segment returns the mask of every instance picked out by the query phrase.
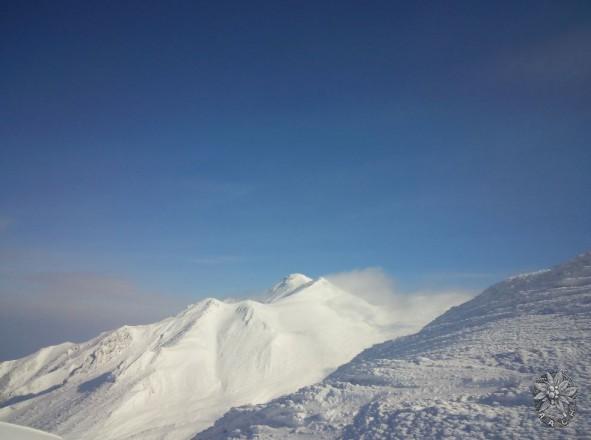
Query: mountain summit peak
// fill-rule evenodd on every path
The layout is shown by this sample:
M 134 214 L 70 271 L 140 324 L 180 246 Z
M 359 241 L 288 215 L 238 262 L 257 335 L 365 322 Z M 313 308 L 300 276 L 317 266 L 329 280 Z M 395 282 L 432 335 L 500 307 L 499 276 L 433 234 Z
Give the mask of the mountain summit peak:
M 292 273 L 281 280 L 270 289 L 265 296 L 264 302 L 271 303 L 286 297 L 294 293 L 304 287 L 312 283 L 314 280 L 306 275 L 299 273 Z
M 312 281 L 313 279 L 301 273 L 291 273 L 282 279 L 282 282 L 286 281 L 293 282 L 302 282 L 306 283 Z

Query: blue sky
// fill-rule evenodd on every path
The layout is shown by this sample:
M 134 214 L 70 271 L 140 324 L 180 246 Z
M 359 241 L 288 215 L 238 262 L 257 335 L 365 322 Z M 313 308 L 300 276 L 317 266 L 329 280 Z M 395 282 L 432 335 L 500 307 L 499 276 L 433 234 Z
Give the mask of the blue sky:
M 367 2 L 38 2 L 4 5 L 0 18 L 0 139 L 0 300 L 6 302 L 31 290 L 31 279 L 40 291 L 74 289 L 82 276 L 86 286 L 128 286 L 127 290 L 188 302 L 207 295 L 246 294 L 264 289 L 286 273 L 303 272 L 313 276 L 368 267 L 381 267 L 405 289 L 479 289 L 512 273 L 557 263 L 591 247 L 591 147 L 591 8 L 588 2 Z

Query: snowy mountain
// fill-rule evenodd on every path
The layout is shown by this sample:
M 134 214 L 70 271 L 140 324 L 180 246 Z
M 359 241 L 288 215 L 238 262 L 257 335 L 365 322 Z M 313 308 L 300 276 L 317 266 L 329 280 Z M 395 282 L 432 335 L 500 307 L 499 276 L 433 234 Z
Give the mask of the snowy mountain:
M 403 337 L 369 348 L 321 382 L 265 404 L 232 409 L 211 428 L 197 435 L 194 439 L 400 439 L 455 438 L 478 439 L 589 438 L 591 423 L 591 253 L 587 253 L 552 269 L 514 277 L 493 286 L 472 300 L 453 308 L 432 322 L 417 334 Z M 537 420 L 531 388 L 536 378 L 548 370 L 566 369 L 578 388 L 577 414 L 567 427 L 549 428 Z
M 322 278 L 313 280 L 299 273 L 288 277 L 273 287 L 262 301 L 249 300 L 225 302 L 210 298 L 193 305 L 176 316 L 151 325 L 122 327 L 81 344 L 67 343 L 45 348 L 23 359 L 0 363 L 0 420 L 38 428 L 58 434 L 67 439 L 118 439 L 186 439 L 209 426 L 233 406 L 261 403 L 319 381 L 368 346 L 417 329 L 396 326 L 388 312 L 339 288 Z
M 0 439 L 13 440 L 61 440 L 61 438 L 55 435 L 47 433 L 41 431 L 26 427 L 0 422 Z

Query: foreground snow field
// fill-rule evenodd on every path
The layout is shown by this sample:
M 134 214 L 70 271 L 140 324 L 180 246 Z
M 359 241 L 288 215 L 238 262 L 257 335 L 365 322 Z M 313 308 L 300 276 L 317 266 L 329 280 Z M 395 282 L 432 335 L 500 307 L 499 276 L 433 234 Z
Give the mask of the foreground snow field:
M 71 440 L 185 439 L 206 428 L 233 406 L 261 403 L 319 381 L 367 347 L 417 329 L 396 326 L 388 312 L 338 288 L 325 279 L 312 280 L 296 273 L 275 286 L 264 300 L 229 302 L 207 299 L 189 307 L 177 316 L 152 325 L 123 327 L 81 344 L 67 343 L 43 349 L 23 359 L 0 363 L 0 419 L 53 432 Z
M 30 428 L 2 422 L 0 422 L 0 439 L 5 440 L 62 440 L 58 436 Z
M 514 277 L 493 286 L 472 300 L 448 311 L 418 333 L 374 346 L 341 367 L 322 382 L 265 404 L 232 409 L 211 428 L 197 435 L 196 439 L 390 439 L 484 439 L 591 438 L 590 384 L 591 380 L 591 252 L 550 270 Z M 547 370 L 566 369 L 580 390 L 577 402 L 578 413 L 566 428 L 551 428 L 543 425 L 537 420 L 530 388 L 537 377 Z

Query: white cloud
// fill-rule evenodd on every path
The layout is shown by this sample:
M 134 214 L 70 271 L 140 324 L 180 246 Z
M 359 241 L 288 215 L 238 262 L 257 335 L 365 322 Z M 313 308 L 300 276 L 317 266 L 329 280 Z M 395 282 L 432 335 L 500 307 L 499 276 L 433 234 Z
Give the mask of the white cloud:
M 382 305 L 391 302 L 395 296 L 395 283 L 393 278 L 389 276 L 380 268 L 366 268 L 331 274 L 324 276 L 329 281 L 347 291 L 365 299 L 370 303 Z
M 410 292 L 399 292 L 396 288 L 394 279 L 379 268 L 366 268 L 350 271 L 326 275 L 325 278 L 341 288 L 363 298 L 369 302 L 387 308 L 388 312 L 395 317 L 396 321 L 402 325 L 420 328 L 452 307 L 460 304 L 472 298 L 476 292 L 459 289 L 434 290 Z

